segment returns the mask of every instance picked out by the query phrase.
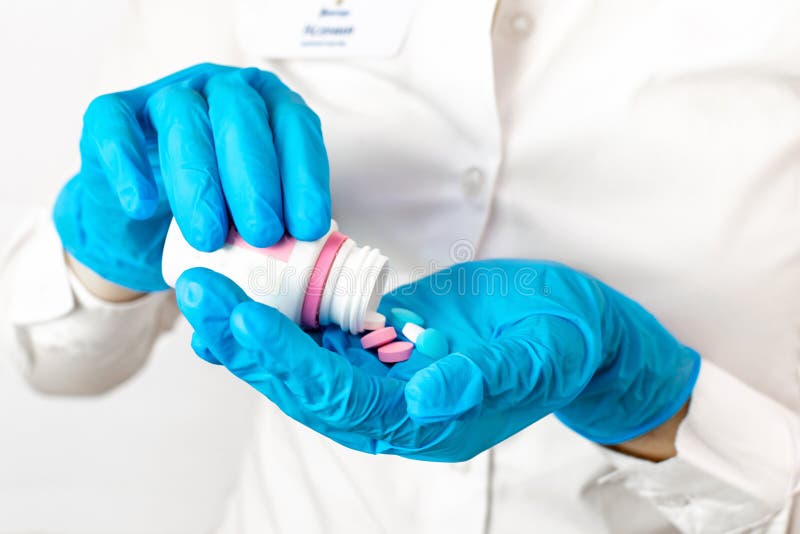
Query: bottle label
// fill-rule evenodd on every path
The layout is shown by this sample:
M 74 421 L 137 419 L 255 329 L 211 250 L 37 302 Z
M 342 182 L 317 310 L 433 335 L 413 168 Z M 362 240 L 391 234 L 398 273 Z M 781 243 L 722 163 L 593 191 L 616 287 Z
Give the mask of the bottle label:
M 234 228 L 231 228 L 227 238 L 226 243 L 236 247 L 251 250 L 260 254 L 274 258 L 287 263 L 296 244 L 297 240 L 286 233 L 277 243 L 269 247 L 255 247 L 246 242 Z

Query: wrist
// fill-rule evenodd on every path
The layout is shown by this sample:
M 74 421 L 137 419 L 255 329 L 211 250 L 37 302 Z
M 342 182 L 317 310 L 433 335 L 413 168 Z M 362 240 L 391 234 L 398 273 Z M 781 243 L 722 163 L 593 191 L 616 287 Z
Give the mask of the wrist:
M 664 461 L 677 455 L 675 444 L 676 436 L 680 425 L 688 413 L 689 400 L 672 417 L 659 426 L 640 436 L 618 444 L 607 446 L 613 450 L 635 457 L 655 462 Z
M 89 268 L 78 261 L 66 251 L 64 251 L 66 264 L 83 286 L 94 296 L 108 302 L 128 302 L 136 299 L 146 294 L 145 292 L 135 291 L 112 282 L 102 277 Z

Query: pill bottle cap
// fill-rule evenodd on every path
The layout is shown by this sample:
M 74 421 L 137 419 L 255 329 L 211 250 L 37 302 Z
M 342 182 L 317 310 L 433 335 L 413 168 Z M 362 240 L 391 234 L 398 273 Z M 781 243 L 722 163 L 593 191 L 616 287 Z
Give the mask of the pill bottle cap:
M 320 325 L 337 324 L 344 330 L 357 334 L 364 330 L 364 320 L 367 312 L 376 310 L 382 296 L 388 275 L 388 260 L 378 249 L 367 246 L 358 246 L 356 242 L 341 233 L 334 231 L 329 236 L 321 251 L 311 275 L 302 308 L 301 319 L 303 326 L 312 328 Z

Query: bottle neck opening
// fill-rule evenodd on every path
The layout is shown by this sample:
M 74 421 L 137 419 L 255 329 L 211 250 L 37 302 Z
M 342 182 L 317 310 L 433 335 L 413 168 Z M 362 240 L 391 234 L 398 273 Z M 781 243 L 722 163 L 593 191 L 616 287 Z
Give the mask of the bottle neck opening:
M 320 325 L 337 324 L 344 330 L 356 334 L 363 331 L 363 323 L 367 310 L 376 310 L 382 296 L 388 276 L 388 259 L 377 249 L 367 246 L 359 247 L 352 239 L 347 239 L 342 244 L 328 274 L 320 303 L 318 317 Z

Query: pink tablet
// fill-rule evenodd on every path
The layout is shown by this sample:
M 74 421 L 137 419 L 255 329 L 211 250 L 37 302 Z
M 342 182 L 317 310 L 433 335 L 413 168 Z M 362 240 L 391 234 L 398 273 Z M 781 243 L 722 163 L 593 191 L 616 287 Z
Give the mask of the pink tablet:
M 402 341 L 396 341 L 382 346 L 378 348 L 378 356 L 380 361 L 386 363 L 396 363 L 408 360 L 414 347 L 413 343 Z
M 394 341 L 397 337 L 396 330 L 392 327 L 384 327 L 364 335 L 361 339 L 361 344 L 364 349 L 369 349 L 378 347 Z

